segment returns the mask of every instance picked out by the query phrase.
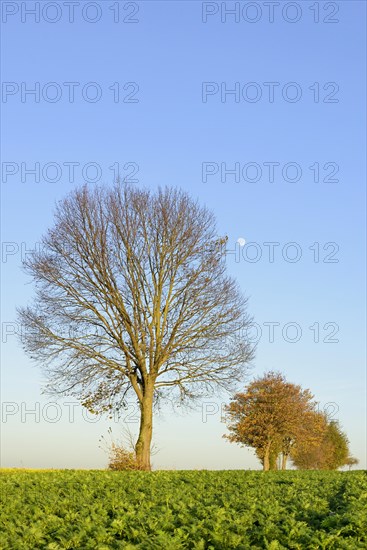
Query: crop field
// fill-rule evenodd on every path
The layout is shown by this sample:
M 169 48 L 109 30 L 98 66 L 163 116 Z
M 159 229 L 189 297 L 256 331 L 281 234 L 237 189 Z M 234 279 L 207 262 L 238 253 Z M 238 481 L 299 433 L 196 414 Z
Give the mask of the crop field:
M 181 471 L 123 472 L 62 470 L 41 471 L 0 470 L 1 499 L 0 516 L 0 550 L 17 549 L 81 549 L 85 550 L 130 549 L 155 549 L 159 550 L 190 549 L 284 549 L 367 549 L 367 476 L 365 471 L 344 472 L 298 471 L 274 472 L 240 471 Z

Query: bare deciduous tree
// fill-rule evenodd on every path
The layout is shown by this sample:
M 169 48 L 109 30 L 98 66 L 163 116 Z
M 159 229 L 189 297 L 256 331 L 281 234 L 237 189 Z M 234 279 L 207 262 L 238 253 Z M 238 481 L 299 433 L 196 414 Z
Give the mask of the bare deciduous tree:
M 217 387 L 231 389 L 234 382 L 241 379 L 253 354 L 253 349 L 246 338 L 237 337 L 251 325 L 246 310 L 246 301 L 234 280 L 227 275 L 225 263 L 225 239 L 218 238 L 213 214 L 183 191 L 167 188 L 153 192 L 118 183 L 110 188 L 78 188 L 56 205 L 54 226 L 43 236 L 41 249 L 25 261 L 25 270 L 34 278 L 36 293 L 34 304 L 19 310 L 20 320 L 27 329 L 22 343 L 31 357 L 42 364 L 48 380 L 46 392 L 77 397 L 90 411 L 98 413 L 119 408 L 123 405 L 130 390 L 134 391 L 140 406 L 140 431 L 135 447 L 136 455 L 144 469 L 150 469 L 150 453 L 154 402 L 168 391 L 177 391 L 181 400 L 209 394 Z

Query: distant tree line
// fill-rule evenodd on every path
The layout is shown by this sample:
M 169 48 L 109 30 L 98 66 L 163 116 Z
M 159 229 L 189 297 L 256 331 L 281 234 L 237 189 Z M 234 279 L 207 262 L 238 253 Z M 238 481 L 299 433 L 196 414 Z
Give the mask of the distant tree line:
M 329 419 L 326 413 L 318 410 L 317 404 L 309 390 L 288 382 L 282 374 L 277 372 L 270 372 L 248 384 L 244 393 L 237 393 L 226 408 L 228 428 L 230 433 L 224 437 L 230 441 L 254 448 L 257 456 L 261 461 L 264 470 L 286 469 L 289 458 L 297 469 L 313 469 L 334 470 L 345 465 L 353 466 L 359 461 L 350 455 L 348 438 L 341 428 L 338 421 Z

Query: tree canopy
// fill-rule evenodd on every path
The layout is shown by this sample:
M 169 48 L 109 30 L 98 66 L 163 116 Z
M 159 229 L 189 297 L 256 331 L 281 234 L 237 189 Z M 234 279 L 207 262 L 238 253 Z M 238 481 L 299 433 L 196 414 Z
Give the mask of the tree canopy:
M 291 458 L 295 466 L 301 469 L 312 469 L 335 470 L 342 466 L 350 464 L 350 462 L 355 463 L 349 455 L 349 442 L 347 436 L 342 430 L 338 421 L 334 420 L 329 421 L 326 419 L 323 429 L 318 438 L 317 444 L 310 444 L 307 437 L 300 439 L 291 451 Z
M 257 455 L 263 465 L 264 470 L 277 469 L 278 456 L 282 456 L 282 469 L 286 469 L 287 461 L 289 457 L 297 468 L 306 469 L 336 469 L 350 461 L 347 437 L 342 431 L 337 421 L 329 421 L 325 413 L 319 411 L 310 391 L 287 381 L 280 372 L 269 372 L 250 383 L 244 392 L 235 394 L 230 403 L 226 408 L 229 433 L 224 436 L 230 441 L 254 448 Z
M 235 442 L 255 448 L 257 455 L 262 462 L 265 470 L 269 470 L 271 457 L 277 456 L 282 448 L 288 456 L 289 452 L 285 450 L 286 444 L 289 448 L 296 437 L 302 416 L 313 410 L 312 394 L 308 390 L 304 390 L 299 386 L 289 383 L 281 373 L 269 372 L 262 377 L 256 379 L 248 385 L 245 392 L 236 394 L 226 409 L 230 434 L 225 436 L 230 442 Z
M 27 328 L 22 342 L 26 351 L 42 366 L 48 379 L 47 392 L 53 394 L 75 396 L 90 410 L 97 413 L 121 408 L 131 391 L 139 402 L 141 417 L 139 436 L 136 445 L 137 456 L 145 469 L 149 469 L 153 403 L 171 391 L 182 401 L 211 393 L 218 387 L 230 389 L 236 381 L 241 380 L 254 353 L 250 342 L 236 338 L 237 332 L 245 331 L 251 321 L 247 313 L 247 302 L 234 279 L 227 275 L 225 261 L 225 238 L 218 235 L 214 215 L 183 191 L 168 187 L 153 191 L 118 183 L 112 187 L 79 187 L 57 204 L 54 223 L 42 239 L 41 249 L 26 259 L 25 268 L 35 282 L 35 299 L 33 304 L 19 310 L 20 322 Z

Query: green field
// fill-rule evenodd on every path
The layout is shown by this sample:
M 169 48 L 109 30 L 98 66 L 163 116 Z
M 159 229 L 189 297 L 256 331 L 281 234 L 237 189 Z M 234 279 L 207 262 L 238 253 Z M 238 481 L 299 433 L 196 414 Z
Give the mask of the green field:
M 136 472 L 82 471 L 70 470 L 35 471 L 0 470 L 1 499 L 0 518 L 0 549 L 88 549 L 92 550 L 123 549 L 155 549 L 159 550 L 188 549 L 232 549 L 267 548 L 272 550 L 285 548 L 302 549 L 367 549 L 367 473 L 362 471 L 348 472 L 293 471 L 279 472 L 231 471 L 178 471 Z

